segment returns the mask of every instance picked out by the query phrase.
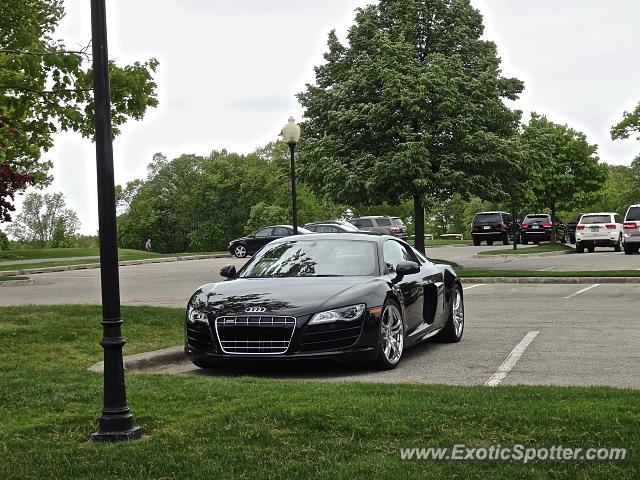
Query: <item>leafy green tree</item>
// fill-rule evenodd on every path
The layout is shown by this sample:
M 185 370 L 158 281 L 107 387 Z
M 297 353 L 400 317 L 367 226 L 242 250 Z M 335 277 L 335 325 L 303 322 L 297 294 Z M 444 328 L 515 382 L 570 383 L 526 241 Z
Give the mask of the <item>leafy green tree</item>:
M 532 188 L 537 200 L 530 206 L 541 209 L 548 209 L 554 218 L 558 210 L 573 210 L 592 203 L 599 198 L 601 189 L 607 177 L 607 169 L 596 156 L 597 146 L 588 143 L 585 135 L 565 125 L 559 125 L 549 121 L 546 117 L 533 113 L 530 121 L 524 128 L 522 135 L 523 147 L 531 160 L 536 162 L 540 169 Z M 555 228 L 551 240 L 555 242 Z
M 516 99 L 524 86 L 520 80 L 502 77 L 495 44 L 481 38 L 483 31 L 482 16 L 465 0 L 383 0 L 358 11 L 348 36 L 348 45 L 342 45 L 333 31 L 329 35 L 326 62 L 315 68 L 316 81 L 297 97 L 305 109 L 300 160 L 303 175 L 316 189 L 338 201 L 355 204 L 397 203 L 406 198 L 413 199 L 416 246 L 423 251 L 424 215 L 423 203 L 433 198 L 444 200 L 456 192 L 463 194 L 494 190 L 500 186 L 487 173 L 500 171 L 504 157 L 495 154 L 503 147 L 503 139 L 513 136 L 517 130 L 520 112 L 508 109 L 503 103 L 502 98 Z
M 266 226 L 277 224 L 287 224 L 291 220 L 285 208 L 275 205 L 269 205 L 264 202 L 260 202 L 251 207 L 249 218 L 243 232 L 246 234 L 250 234 Z
M 77 214 L 66 206 L 63 193 L 46 194 L 30 193 L 25 196 L 21 212 L 9 226 L 6 231 L 20 242 L 24 242 L 34 245 L 39 248 L 45 248 L 50 240 L 57 226 L 62 228 L 63 236 L 72 236 L 78 231 L 80 224 Z M 61 219 L 63 223 L 59 223 Z
M 637 140 L 640 140 L 640 104 L 639 102 L 633 112 L 623 112 L 623 120 L 611 128 L 611 137 L 613 140 L 618 139 L 627 139 L 633 134 L 638 134 Z
M 64 217 L 58 217 L 56 220 L 48 245 L 49 248 L 70 248 L 75 246 L 75 238 L 73 234 L 75 233 L 68 228 L 66 221 Z
M 0 251 L 9 249 L 9 241 L 7 236 L 4 232 L 0 230 Z
M 88 47 L 77 51 L 69 51 L 62 42 L 51 37 L 64 15 L 63 0 L 3 0 L 0 18 L 0 147 L 0 164 L 6 164 L 15 172 L 32 175 L 37 183 L 44 184 L 50 181 L 51 162 L 42 159 L 42 154 L 52 147 L 55 132 L 73 131 L 92 139 L 94 116 L 92 90 L 93 82 Z M 143 63 L 137 62 L 131 65 L 119 66 L 113 62 L 109 63 L 113 131 L 116 136 L 128 118 L 142 119 L 148 108 L 157 106 L 156 87 L 152 77 L 158 64 L 157 60 L 151 59 Z M 2 193 L 5 201 L 8 193 Z

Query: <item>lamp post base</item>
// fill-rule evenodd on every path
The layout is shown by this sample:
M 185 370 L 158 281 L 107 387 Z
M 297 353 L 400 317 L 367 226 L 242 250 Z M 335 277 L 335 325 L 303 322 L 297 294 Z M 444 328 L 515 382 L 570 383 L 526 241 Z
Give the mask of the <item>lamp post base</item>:
M 135 427 L 131 429 L 126 431 L 104 432 L 96 432 L 91 435 L 91 440 L 94 442 L 117 442 L 122 441 L 137 440 L 142 438 L 143 430 L 139 427 Z

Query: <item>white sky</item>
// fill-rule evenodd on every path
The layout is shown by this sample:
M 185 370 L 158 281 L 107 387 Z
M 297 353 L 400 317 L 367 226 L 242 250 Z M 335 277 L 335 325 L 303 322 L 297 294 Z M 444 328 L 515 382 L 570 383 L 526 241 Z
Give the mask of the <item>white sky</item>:
M 156 151 L 173 158 L 183 153 L 206 154 L 217 148 L 246 154 L 274 139 L 291 114 L 299 121 L 303 113 L 293 95 L 314 79 L 313 66 L 322 62 L 328 32 L 334 27 L 342 39 L 353 22 L 354 9 L 372 0 L 114 0 L 107 2 L 110 57 L 121 64 L 156 57 L 160 63 L 157 74 L 159 105 L 140 122 L 128 121 L 114 144 L 115 179 L 118 184 L 146 176 L 146 166 Z M 589 142 L 599 144 L 599 157 L 610 164 L 628 164 L 640 151 L 637 141 L 611 142 L 609 128 L 620 120 L 624 110 L 632 110 L 640 99 L 640 30 L 636 27 L 640 16 L 640 0 L 471 0 L 484 16 L 485 37 L 496 42 L 503 62 L 503 75 L 517 77 L 525 81 L 525 92 L 511 106 L 528 113 L 532 111 L 547 115 L 553 122 L 566 123 L 587 135 Z M 62 191 L 82 222 L 81 233 L 94 234 L 97 230 L 97 208 L 94 145 L 76 134 L 60 134 L 55 145 L 44 157 L 53 161 L 54 183 L 46 191 Z M 90 38 L 90 2 L 66 0 L 66 15 L 57 34 L 69 48 L 86 45 Z

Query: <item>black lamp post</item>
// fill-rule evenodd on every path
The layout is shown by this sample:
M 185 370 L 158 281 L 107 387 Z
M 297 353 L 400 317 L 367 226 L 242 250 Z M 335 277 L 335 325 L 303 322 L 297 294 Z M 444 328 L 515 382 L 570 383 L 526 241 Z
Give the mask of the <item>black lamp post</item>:
M 288 122 L 282 130 L 283 141 L 288 144 L 290 149 L 291 167 L 291 182 L 292 186 L 291 190 L 292 200 L 292 223 L 294 236 L 298 234 L 297 211 L 296 179 L 295 154 L 295 149 L 300 137 L 300 127 L 295 122 L 293 117 L 290 117 Z
M 121 335 L 121 324 L 116 224 L 116 211 L 114 183 L 111 114 L 110 104 L 105 0 L 91 0 L 93 69 L 94 81 L 96 164 L 97 168 L 98 204 L 99 224 L 103 338 L 100 343 L 104 351 L 104 388 L 103 407 L 97 432 L 91 435 L 92 440 L 98 442 L 111 442 L 138 439 L 142 437 L 142 430 L 134 425 L 133 417 L 126 402 L 122 349 L 125 342 Z

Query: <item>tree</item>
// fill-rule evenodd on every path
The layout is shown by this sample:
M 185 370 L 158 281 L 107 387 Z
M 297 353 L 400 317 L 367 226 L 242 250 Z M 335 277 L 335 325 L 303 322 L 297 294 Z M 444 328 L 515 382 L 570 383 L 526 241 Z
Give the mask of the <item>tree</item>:
M 607 168 L 599 163 L 599 159 L 596 155 L 597 146 L 588 143 L 585 135 L 565 125 L 559 125 L 549 121 L 546 117 L 533 113 L 530 121 L 524 128 L 522 135 L 523 148 L 530 159 L 538 164 L 540 169 L 532 187 L 536 199 L 532 206 L 542 209 L 549 209 L 553 218 L 560 209 L 572 210 L 591 203 L 596 200 L 607 177 Z M 553 227 L 551 241 L 555 242 L 555 229 Z
M 329 35 L 326 63 L 315 68 L 316 81 L 297 97 L 305 109 L 300 153 L 301 175 L 319 191 L 335 200 L 353 204 L 390 202 L 397 203 L 405 198 L 413 199 L 416 247 L 424 251 L 424 202 L 434 198 L 445 200 L 457 191 L 465 197 L 470 193 L 496 190 L 501 184 L 491 179 L 500 172 L 505 157 L 495 155 L 503 146 L 503 139 L 513 136 L 517 130 L 521 112 L 509 110 L 502 102 L 503 98 L 516 99 L 524 86 L 520 80 L 501 77 L 495 44 L 481 39 L 483 28 L 481 14 L 466 0 L 381 0 L 378 4 L 359 9 L 346 46 L 342 45 L 333 31 Z
M 67 221 L 63 216 L 56 219 L 52 233 L 47 245 L 50 248 L 72 248 L 75 244 L 74 232 L 67 225 Z
M 277 224 L 289 223 L 288 213 L 285 208 L 275 205 L 268 205 L 264 202 L 260 202 L 251 207 L 249 218 L 243 232 L 246 234 L 250 234 L 266 226 Z
M 42 160 L 41 155 L 52 147 L 55 133 L 61 131 L 73 131 L 92 139 L 94 116 L 92 92 L 93 81 L 88 48 L 70 51 L 59 40 L 53 40 L 51 36 L 64 15 L 62 0 L 3 0 L 0 22 L 0 147 L 0 165 L 5 164 L 17 173 L 29 175 L 34 182 L 42 185 L 50 181 L 49 171 L 52 162 Z M 129 118 L 141 119 L 149 107 L 157 106 L 156 85 L 151 77 L 158 64 L 154 58 L 142 63 L 136 62 L 132 65 L 118 66 L 113 62 L 109 62 L 113 132 L 117 135 L 122 124 Z M 4 178 L 0 178 L 0 201 L 11 205 L 13 192 L 25 187 L 24 182 L 7 183 Z M 7 221 L 7 217 L 0 216 L 0 222 Z
M 620 139 L 628 139 L 634 132 L 638 135 L 637 139 L 640 140 L 640 104 L 639 102 L 633 112 L 624 112 L 622 121 L 611 128 L 611 137 L 613 140 Z
M 62 193 L 45 194 L 31 193 L 25 196 L 22 211 L 8 227 L 7 232 L 21 242 L 31 243 L 39 248 L 45 248 L 51 239 L 55 229 L 58 228 L 58 238 L 63 238 L 75 234 L 80 226 L 77 215 L 73 210 L 66 208 L 64 197 Z

